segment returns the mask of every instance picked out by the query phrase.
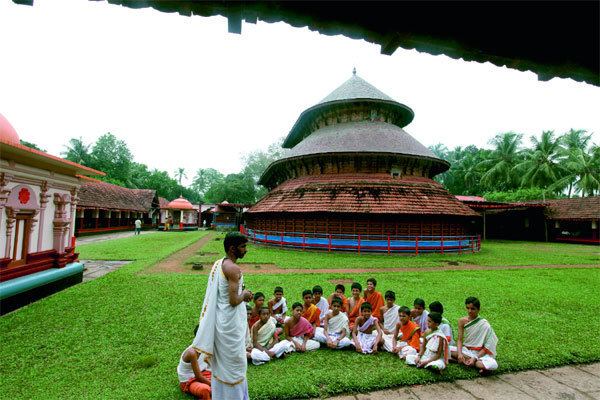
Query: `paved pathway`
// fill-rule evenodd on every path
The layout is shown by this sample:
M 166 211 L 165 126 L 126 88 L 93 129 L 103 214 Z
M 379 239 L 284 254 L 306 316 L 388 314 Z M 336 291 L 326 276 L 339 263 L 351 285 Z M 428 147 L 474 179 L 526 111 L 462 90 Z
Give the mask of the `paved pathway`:
M 543 370 L 534 370 L 508 374 L 502 374 L 470 380 L 458 380 L 452 383 L 443 383 L 409 386 L 364 394 L 340 396 L 331 398 L 337 400 L 496 400 L 500 399 L 521 400 L 532 400 L 537 399 L 544 400 L 561 399 L 586 400 L 595 399 L 600 400 L 600 363 L 575 365 Z
M 133 261 L 125 261 L 127 260 L 119 261 L 97 260 L 80 260 L 85 266 L 83 274 L 83 283 L 100 277 L 117 269 L 123 265 L 124 265 L 129 263 Z
M 124 231 L 116 232 L 101 234 L 90 235 L 88 236 L 78 237 L 76 244 L 78 245 L 103 241 L 121 238 L 134 236 L 133 230 L 131 231 Z M 153 229 L 151 230 L 141 231 L 142 235 L 148 234 L 152 234 L 158 232 Z

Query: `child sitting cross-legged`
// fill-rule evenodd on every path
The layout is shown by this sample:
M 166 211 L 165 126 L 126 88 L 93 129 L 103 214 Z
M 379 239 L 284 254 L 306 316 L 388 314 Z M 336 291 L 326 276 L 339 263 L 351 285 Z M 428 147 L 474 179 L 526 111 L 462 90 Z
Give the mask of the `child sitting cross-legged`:
M 446 368 L 448 360 L 448 342 L 445 335 L 439 327 L 442 321 L 442 315 L 436 312 L 431 312 L 428 316 L 428 324 L 429 328 L 426 333 L 418 355 L 406 355 L 406 365 L 414 365 L 420 368 L 430 368 L 440 372 Z
M 260 311 L 260 319 L 252 327 L 252 336 L 253 348 L 251 352 L 251 358 L 254 365 L 260 365 L 269 361 L 274 357 L 279 358 L 286 353 L 294 351 L 294 346 L 290 341 L 286 340 L 279 341 L 275 336 L 276 329 L 276 320 L 270 316 L 270 312 L 268 307 L 264 306 Z
M 368 302 L 364 302 L 361 306 L 361 316 L 357 317 L 353 332 L 353 338 L 357 352 L 365 354 L 373 354 L 377 353 L 378 346 L 382 338 L 382 331 L 378 319 L 372 315 L 372 305 Z
M 284 327 L 285 337 L 293 343 L 296 351 L 302 352 L 316 350 L 320 348 L 320 344 L 316 341 L 311 339 L 314 335 L 314 326 L 305 318 L 302 315 L 304 309 L 302 303 L 297 302 L 292 305 L 292 316 L 286 320 Z
M 348 338 L 349 328 L 348 318 L 345 313 L 341 312 L 342 304 L 342 300 L 338 297 L 333 297 L 331 305 L 332 309 L 330 313 L 325 317 L 323 330 L 315 332 L 315 340 L 325 344 L 332 349 L 340 349 L 352 345 L 352 341 Z
M 391 352 L 398 354 L 400 359 L 404 359 L 409 355 L 416 355 L 420 348 L 420 326 L 411 320 L 411 310 L 405 306 L 401 306 L 398 311 L 400 321 L 397 325 L 392 335 L 392 347 Z M 400 342 L 397 342 L 399 335 L 401 340 Z

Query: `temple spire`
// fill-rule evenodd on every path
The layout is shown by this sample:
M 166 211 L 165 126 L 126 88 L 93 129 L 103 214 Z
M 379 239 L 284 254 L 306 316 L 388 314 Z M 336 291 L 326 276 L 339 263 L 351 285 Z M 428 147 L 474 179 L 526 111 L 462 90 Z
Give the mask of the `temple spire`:
M 356 69 L 354 66 L 352 72 L 353 76 L 356 76 Z

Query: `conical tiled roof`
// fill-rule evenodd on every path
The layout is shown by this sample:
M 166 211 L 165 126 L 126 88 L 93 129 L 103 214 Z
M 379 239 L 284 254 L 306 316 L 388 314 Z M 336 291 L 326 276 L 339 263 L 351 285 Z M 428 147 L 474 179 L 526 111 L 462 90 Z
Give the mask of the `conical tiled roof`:
M 319 104 L 335 101 L 357 99 L 375 99 L 395 102 L 396 101 L 378 89 L 355 74 L 353 76 L 332 92 L 318 103 Z

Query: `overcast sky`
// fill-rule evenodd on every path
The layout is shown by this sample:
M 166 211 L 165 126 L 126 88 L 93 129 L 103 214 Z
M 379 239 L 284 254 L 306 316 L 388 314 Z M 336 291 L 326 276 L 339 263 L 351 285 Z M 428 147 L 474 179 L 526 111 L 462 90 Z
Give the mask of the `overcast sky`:
M 361 77 L 385 93 L 415 110 L 415 120 L 404 129 L 426 146 L 441 142 L 450 147 L 470 145 L 487 146 L 490 138 L 499 132 L 516 131 L 528 137 L 549 129 L 561 134 L 571 128 L 587 130 L 594 133 L 594 142 L 600 143 L 600 88 L 562 78 L 540 83 L 535 74 L 464 61 L 399 49 L 392 56 L 380 55 L 380 46 L 340 36 L 328 36 L 283 24 L 242 24 L 242 35 L 228 33 L 226 18 L 187 17 L 148 9 L 135 10 L 105 3 L 82 0 L 36 0 L 33 7 L 17 5 L 9 0 L 0 0 L 0 111 L 12 124 L 22 139 L 35 143 L 50 153 L 59 155 L 70 138 L 81 137 L 89 144 L 108 131 L 127 142 L 137 161 L 173 174 L 177 167 L 185 167 L 190 181 L 198 168 L 215 168 L 227 174 L 241 170 L 241 155 L 249 151 L 262 149 L 288 133 L 300 113 L 320 100 L 349 78 L 354 65 Z

